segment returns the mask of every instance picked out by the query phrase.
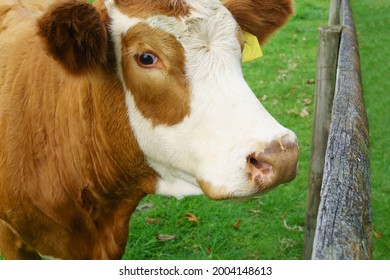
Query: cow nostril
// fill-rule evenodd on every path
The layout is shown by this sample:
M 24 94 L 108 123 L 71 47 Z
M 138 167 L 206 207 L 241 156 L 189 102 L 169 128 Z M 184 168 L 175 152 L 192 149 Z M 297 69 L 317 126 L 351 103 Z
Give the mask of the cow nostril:
M 269 164 L 264 162 L 260 161 L 254 157 L 252 156 L 250 156 L 249 159 L 250 164 L 255 168 L 251 168 L 257 171 L 253 173 L 258 173 L 262 175 L 266 175 L 270 173 L 272 170 L 272 165 Z
M 250 157 L 250 163 L 255 166 L 259 164 L 259 162 L 257 161 L 258 160 L 253 157 Z

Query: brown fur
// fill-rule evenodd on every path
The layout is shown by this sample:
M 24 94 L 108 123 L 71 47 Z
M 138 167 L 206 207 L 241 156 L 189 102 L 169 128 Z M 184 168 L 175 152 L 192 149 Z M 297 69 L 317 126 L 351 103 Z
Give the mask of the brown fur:
M 236 19 L 242 30 L 253 34 L 257 36 L 260 43 L 264 43 L 271 34 L 284 25 L 293 11 L 292 8 L 292 0 L 227 0 L 223 3 L 230 11 Z
M 92 5 L 80 0 L 75 0 L 67 2 L 60 2 L 51 7 L 52 13 L 47 13 L 38 21 L 39 29 L 39 34 L 46 39 L 47 44 L 47 48 L 54 58 L 64 64 L 65 68 L 73 72 L 78 72 L 89 68 L 103 65 L 106 61 L 106 56 L 108 45 L 108 36 L 106 27 L 99 13 Z

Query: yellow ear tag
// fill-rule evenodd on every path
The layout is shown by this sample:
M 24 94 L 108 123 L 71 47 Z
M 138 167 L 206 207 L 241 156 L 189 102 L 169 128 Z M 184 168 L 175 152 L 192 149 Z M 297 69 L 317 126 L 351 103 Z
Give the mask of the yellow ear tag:
M 242 54 L 242 63 L 245 63 L 254 60 L 263 56 L 263 54 L 260 45 L 256 36 L 250 33 L 246 32 L 244 32 L 245 45 Z

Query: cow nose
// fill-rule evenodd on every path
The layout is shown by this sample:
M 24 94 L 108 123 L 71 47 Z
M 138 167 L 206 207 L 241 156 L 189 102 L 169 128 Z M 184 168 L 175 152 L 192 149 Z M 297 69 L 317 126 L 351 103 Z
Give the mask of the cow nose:
M 247 158 L 247 168 L 248 174 L 253 186 L 256 188 L 258 193 L 264 192 L 280 184 L 289 182 L 295 178 L 297 171 L 298 153 L 299 155 L 297 141 L 295 135 L 290 133 L 276 138 L 258 151 L 251 153 Z

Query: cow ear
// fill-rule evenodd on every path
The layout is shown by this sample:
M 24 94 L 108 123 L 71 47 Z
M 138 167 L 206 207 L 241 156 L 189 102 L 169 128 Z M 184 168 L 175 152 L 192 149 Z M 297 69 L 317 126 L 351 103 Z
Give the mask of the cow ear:
M 61 2 L 51 7 L 38 21 L 38 32 L 45 42 L 49 53 L 68 70 L 73 73 L 78 73 L 98 67 L 105 64 L 106 60 L 108 45 L 108 37 L 106 27 L 99 12 L 90 4 L 84 1 L 78 0 L 70 0 L 72 1 Z
M 264 43 L 269 36 L 279 28 L 285 24 L 289 17 L 293 13 L 292 2 L 294 0 L 226 0 L 224 3 L 225 7 L 232 13 L 242 30 L 256 35 L 260 43 Z

